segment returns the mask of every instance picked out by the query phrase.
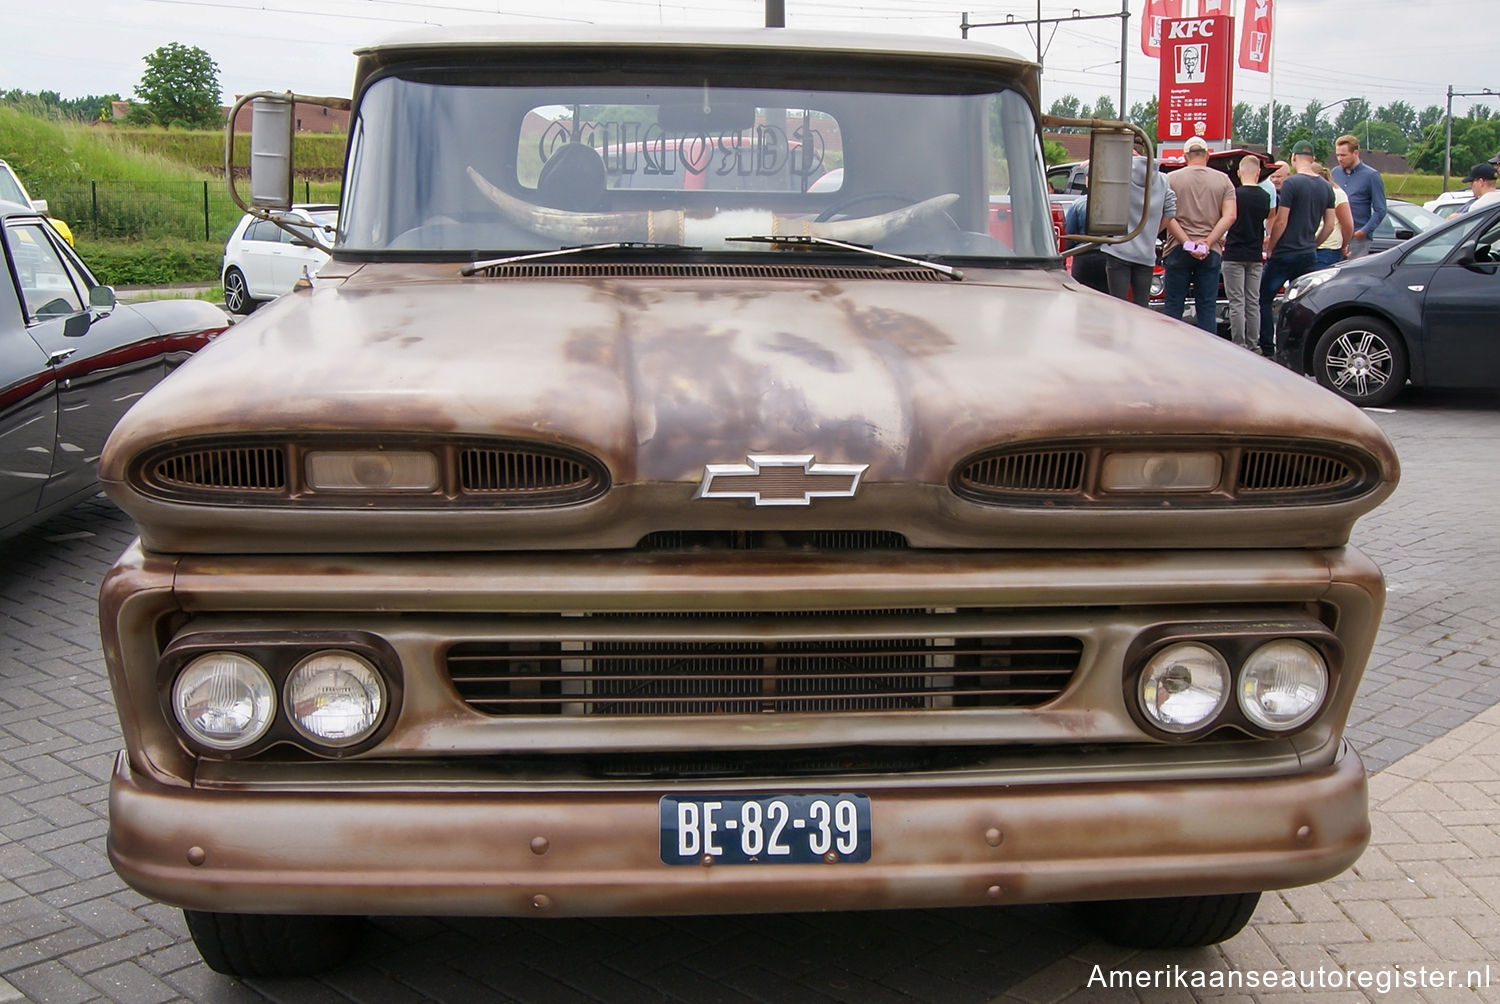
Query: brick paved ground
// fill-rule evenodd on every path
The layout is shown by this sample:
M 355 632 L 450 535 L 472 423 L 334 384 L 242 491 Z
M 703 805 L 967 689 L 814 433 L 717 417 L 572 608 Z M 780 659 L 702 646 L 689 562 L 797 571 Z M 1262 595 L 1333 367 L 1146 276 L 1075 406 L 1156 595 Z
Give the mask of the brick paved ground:
M 1064 907 L 923 911 L 882 914 L 594 921 L 390 919 L 372 927 L 369 946 L 354 963 L 322 979 L 243 984 L 212 973 L 198 961 L 178 914 L 124 889 L 107 865 L 103 844 L 107 776 L 118 739 L 96 635 L 94 596 L 99 576 L 132 535 L 124 518 L 100 500 L 0 546 L 0 1004 L 10 1001 L 459 1001 L 1191 1001 L 1500 1000 L 1500 924 L 1491 905 L 1500 891 L 1500 653 L 1500 402 L 1429 396 L 1376 416 L 1396 442 L 1406 471 L 1402 487 L 1380 512 L 1360 523 L 1354 539 L 1384 566 L 1391 586 L 1386 620 L 1350 730 L 1372 770 L 1374 842 L 1354 870 L 1320 886 L 1265 896 L 1250 929 L 1221 947 L 1194 952 L 1133 953 L 1092 941 Z M 1303 973 L 1367 970 L 1372 980 L 1423 965 L 1459 971 L 1491 969 L 1489 988 L 1369 991 L 1123 990 L 1087 985 L 1110 970 Z

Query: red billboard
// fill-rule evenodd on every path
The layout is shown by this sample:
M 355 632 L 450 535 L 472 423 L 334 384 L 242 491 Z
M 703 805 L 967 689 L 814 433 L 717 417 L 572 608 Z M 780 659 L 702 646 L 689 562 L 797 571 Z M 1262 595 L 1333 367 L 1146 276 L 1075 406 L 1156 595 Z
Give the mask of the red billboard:
M 1162 25 L 1159 89 L 1158 138 L 1179 147 L 1187 138 L 1196 135 L 1210 141 L 1228 139 L 1232 128 L 1232 93 L 1234 52 L 1233 19 L 1226 15 L 1198 18 L 1168 19 Z

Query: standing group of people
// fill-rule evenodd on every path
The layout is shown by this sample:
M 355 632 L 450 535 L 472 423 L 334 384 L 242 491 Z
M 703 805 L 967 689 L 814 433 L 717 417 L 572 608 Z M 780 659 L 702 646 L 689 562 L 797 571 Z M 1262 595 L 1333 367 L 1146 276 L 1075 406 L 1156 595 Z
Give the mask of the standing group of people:
M 1283 284 L 1313 270 L 1368 253 L 1370 236 L 1387 215 L 1386 199 L 1380 173 L 1361 161 L 1357 138 L 1345 134 L 1335 142 L 1339 166 L 1331 171 L 1316 162 L 1312 145 L 1304 141 L 1293 145 L 1291 166 L 1278 162 L 1265 182 L 1260 180 L 1261 159 L 1249 154 L 1238 165 L 1239 186 L 1209 164 L 1208 142 L 1194 135 L 1184 143 L 1185 166 L 1166 178 L 1155 174 L 1151 203 L 1153 217 L 1135 240 L 1076 255 L 1073 274 L 1087 285 L 1147 305 L 1157 232 L 1163 231 L 1164 314 L 1181 320 L 1190 292 L 1195 306 L 1195 323 L 1206 332 L 1217 331 L 1216 309 L 1221 273 L 1229 301 L 1231 335 L 1236 344 L 1267 356 L 1274 355 L 1274 299 Z M 1131 189 L 1133 218 L 1139 218 L 1145 194 L 1146 160 L 1136 156 Z M 1081 234 L 1086 203 L 1079 199 L 1069 211 L 1068 232 Z

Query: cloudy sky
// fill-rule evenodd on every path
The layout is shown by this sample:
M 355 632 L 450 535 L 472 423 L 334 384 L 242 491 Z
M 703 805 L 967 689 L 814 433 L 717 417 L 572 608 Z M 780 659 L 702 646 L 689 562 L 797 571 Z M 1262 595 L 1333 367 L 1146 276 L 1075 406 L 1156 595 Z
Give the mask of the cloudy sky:
M 203 47 L 217 62 L 226 104 L 234 94 L 261 89 L 291 89 L 300 93 L 348 95 L 352 80 L 355 46 L 407 28 L 428 25 L 594 24 L 760 26 L 765 18 L 761 0 L 413 0 L 0 0 L 0 89 L 54 90 L 67 97 L 116 92 L 129 98 L 144 69 L 142 56 L 171 41 Z M 1322 104 L 1357 95 L 1377 106 L 1404 99 L 1418 108 L 1445 103 L 1447 86 L 1459 91 L 1500 90 L 1500 5 L 1462 0 L 1276 0 L 1274 97 L 1301 109 L 1314 99 Z M 1036 0 L 1018 0 L 1013 5 L 984 6 L 982 0 L 784 0 L 789 27 L 957 36 L 966 3 L 971 23 L 1036 17 Z M 1112 19 L 1045 29 L 1044 105 L 1070 92 L 1089 101 L 1104 93 L 1119 101 L 1120 21 Z M 1156 93 L 1157 62 L 1142 55 L 1138 41 L 1142 0 L 1131 0 L 1130 45 L 1127 55 L 1128 99 L 1132 104 Z M 1042 0 L 1043 18 L 1119 12 L 1119 0 Z M 1035 55 L 1035 39 L 1024 25 L 973 30 L 971 37 Z M 1266 74 L 1238 71 L 1235 99 L 1266 103 L 1273 83 Z M 1500 108 L 1500 98 L 1454 98 L 1456 116 L 1476 101 Z M 1236 15 L 1245 0 L 1233 0 Z

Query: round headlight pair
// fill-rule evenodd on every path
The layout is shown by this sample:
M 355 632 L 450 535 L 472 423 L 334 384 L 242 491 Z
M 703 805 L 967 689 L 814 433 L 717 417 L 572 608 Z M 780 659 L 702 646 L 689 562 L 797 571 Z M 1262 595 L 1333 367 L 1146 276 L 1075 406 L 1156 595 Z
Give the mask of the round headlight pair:
M 1180 736 L 1202 730 L 1218 717 L 1228 702 L 1231 689 L 1235 690 L 1240 710 L 1252 724 L 1270 731 L 1287 731 L 1302 726 L 1316 714 L 1326 695 L 1329 677 L 1326 661 L 1314 647 L 1297 639 L 1278 639 L 1257 647 L 1241 668 L 1236 689 L 1227 659 L 1216 649 L 1198 642 L 1182 642 L 1165 647 L 1151 658 L 1140 675 L 1138 690 L 1139 705 L 1146 718 L 1160 730 Z
M 219 651 L 197 656 L 182 669 L 172 688 L 172 708 L 179 724 L 194 741 L 208 748 L 227 751 L 243 749 L 259 741 L 271 729 L 276 713 L 276 689 L 267 671 L 254 660 L 237 652 Z M 300 660 L 286 678 L 282 693 L 287 718 L 299 734 L 316 744 L 338 748 L 353 745 L 369 737 L 381 723 L 386 705 L 385 688 L 378 672 L 364 657 L 347 651 L 322 651 Z

